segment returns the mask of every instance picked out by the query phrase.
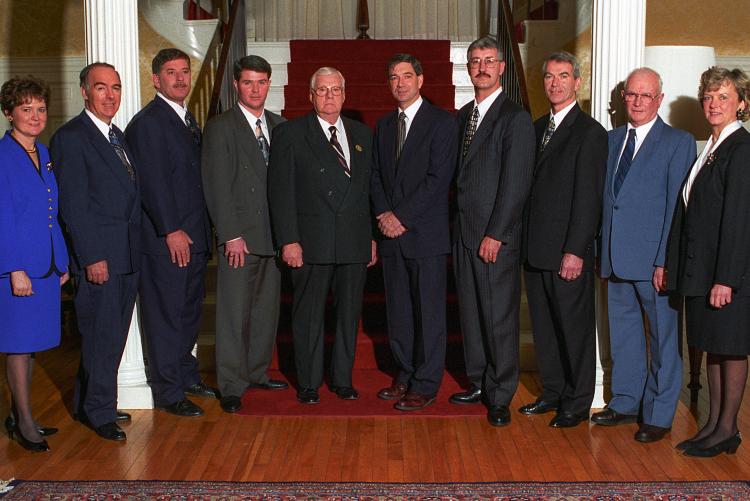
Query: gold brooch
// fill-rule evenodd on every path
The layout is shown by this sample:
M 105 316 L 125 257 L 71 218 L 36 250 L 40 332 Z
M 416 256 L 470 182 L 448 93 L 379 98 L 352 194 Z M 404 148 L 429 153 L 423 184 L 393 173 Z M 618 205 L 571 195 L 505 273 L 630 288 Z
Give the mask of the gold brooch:
M 361 152 L 363 151 L 362 147 L 358 144 L 356 146 L 355 144 L 355 149 L 357 152 Z

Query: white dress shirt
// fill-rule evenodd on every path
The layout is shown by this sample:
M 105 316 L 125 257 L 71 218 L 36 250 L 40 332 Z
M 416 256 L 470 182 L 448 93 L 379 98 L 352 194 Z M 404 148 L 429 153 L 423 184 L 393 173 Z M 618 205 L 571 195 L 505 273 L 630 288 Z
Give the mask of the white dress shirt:
M 403 110 L 400 108 L 398 108 L 398 114 L 402 112 L 406 115 L 405 123 L 406 127 L 404 138 L 406 138 L 410 129 L 412 123 L 423 101 L 423 97 L 419 96 L 416 101 Z M 398 115 L 397 119 L 398 121 Z
M 474 103 L 475 107 L 478 107 L 479 115 L 475 130 L 478 130 L 479 126 L 487 112 L 492 105 L 498 97 L 502 91 L 502 86 L 501 86 L 491 94 L 484 99 L 481 103 L 477 103 L 475 98 Z
M 164 100 L 178 115 L 183 122 L 187 125 L 186 118 L 187 108 L 166 98 L 164 95 L 157 91 L 157 96 Z
M 337 130 L 337 139 L 343 150 L 345 158 L 350 170 L 352 169 L 351 163 L 349 147 L 345 129 L 340 115 L 334 125 Z M 317 116 L 320 125 L 328 141 L 330 142 L 331 134 L 329 128 L 332 124 L 326 121 L 319 116 Z
M 702 152 L 697 158 L 690 171 L 689 175 L 682 192 L 684 205 L 687 206 L 691 189 L 695 179 L 706 163 L 708 158 L 727 137 L 742 127 L 742 124 L 739 120 L 726 126 L 721 132 L 718 139 L 714 144 L 712 136 L 708 138 L 707 142 Z
M 250 125 L 253 132 L 255 132 L 257 120 L 260 119 L 261 121 L 261 129 L 263 134 L 270 145 L 270 135 L 264 111 L 261 112 L 260 116 L 255 116 L 251 111 L 246 108 L 241 104 L 237 104 Z

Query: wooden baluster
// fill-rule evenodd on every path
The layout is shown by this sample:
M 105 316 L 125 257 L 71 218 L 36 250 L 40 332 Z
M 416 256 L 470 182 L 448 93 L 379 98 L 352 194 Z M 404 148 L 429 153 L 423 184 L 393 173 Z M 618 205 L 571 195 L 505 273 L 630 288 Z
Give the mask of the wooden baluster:
M 369 28 L 369 11 L 368 7 L 367 0 L 359 0 L 357 10 L 357 25 L 359 32 L 357 39 L 370 39 L 369 35 L 366 33 Z

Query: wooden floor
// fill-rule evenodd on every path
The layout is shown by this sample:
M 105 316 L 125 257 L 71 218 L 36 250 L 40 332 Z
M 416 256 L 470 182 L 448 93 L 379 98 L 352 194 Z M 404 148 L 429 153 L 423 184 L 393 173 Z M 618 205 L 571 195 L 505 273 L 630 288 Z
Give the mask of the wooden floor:
M 683 457 L 672 448 L 673 444 L 691 435 L 706 412 L 706 390 L 702 391 L 697 406 L 686 405 L 688 394 L 684 392 L 669 440 L 644 445 L 633 440 L 635 424 L 610 428 L 587 425 L 564 431 L 547 427 L 551 415 L 527 417 L 514 412 L 517 407 L 534 399 L 539 390 L 535 374 L 524 373 L 513 403 L 512 425 L 504 428 L 491 428 L 482 417 L 462 418 L 416 418 L 396 414 L 386 418 L 302 418 L 250 417 L 224 414 L 215 400 L 199 399 L 207 414 L 199 418 L 179 418 L 157 411 L 133 411 L 133 422 L 123 426 L 129 437 L 125 443 L 106 442 L 71 418 L 69 406 L 78 358 L 75 339 L 66 339 L 60 348 L 39 355 L 35 373 L 33 404 L 38 422 L 60 428 L 60 432 L 49 439 L 51 453 L 33 455 L 0 434 L 0 479 L 127 479 L 273 481 L 359 481 L 424 482 L 526 480 L 546 481 L 750 479 L 750 441 L 741 447 L 736 455 L 705 459 Z M 746 405 L 741 414 L 740 429 L 750 431 L 750 414 Z M 0 405 L 0 419 L 8 413 L 7 389 Z M 291 389 L 283 398 L 295 398 Z

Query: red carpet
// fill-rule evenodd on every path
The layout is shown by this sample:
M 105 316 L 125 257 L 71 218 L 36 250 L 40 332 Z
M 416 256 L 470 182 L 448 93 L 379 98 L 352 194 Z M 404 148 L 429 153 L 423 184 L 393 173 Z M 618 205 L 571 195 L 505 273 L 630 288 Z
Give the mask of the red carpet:
M 461 386 L 454 375 L 446 371 L 440 391 L 434 403 L 423 410 L 404 412 L 393 409 L 394 402 L 377 399 L 377 391 L 391 384 L 392 380 L 391 376 L 377 369 L 355 369 L 353 376 L 353 383 L 361 397 L 355 401 L 345 401 L 338 398 L 325 385 L 319 389 L 320 403 L 315 405 L 304 405 L 297 401 L 295 387 L 282 391 L 249 390 L 242 396 L 243 406 L 241 414 L 263 416 L 317 416 L 321 417 L 344 416 L 441 416 L 482 416 L 486 414 L 486 408 L 482 405 L 455 405 L 448 402 L 449 395 L 461 390 Z M 279 372 L 272 371 L 271 377 L 288 380 L 294 377 L 287 378 Z
M 297 117 L 312 111 L 309 99 L 309 80 L 314 71 L 323 66 L 333 66 L 343 73 L 346 81 L 346 96 L 343 115 L 362 121 L 373 128 L 378 118 L 395 108 L 395 103 L 387 85 L 386 74 L 386 65 L 391 56 L 399 52 L 408 52 L 417 57 L 423 65 L 425 80 L 420 93 L 432 103 L 449 110 L 454 110 L 454 99 L 455 91 L 452 82 L 453 65 L 450 61 L 450 42 L 430 40 L 292 40 L 290 44 L 291 61 L 288 66 L 288 83 L 285 89 L 285 108 L 282 113 L 287 118 Z

